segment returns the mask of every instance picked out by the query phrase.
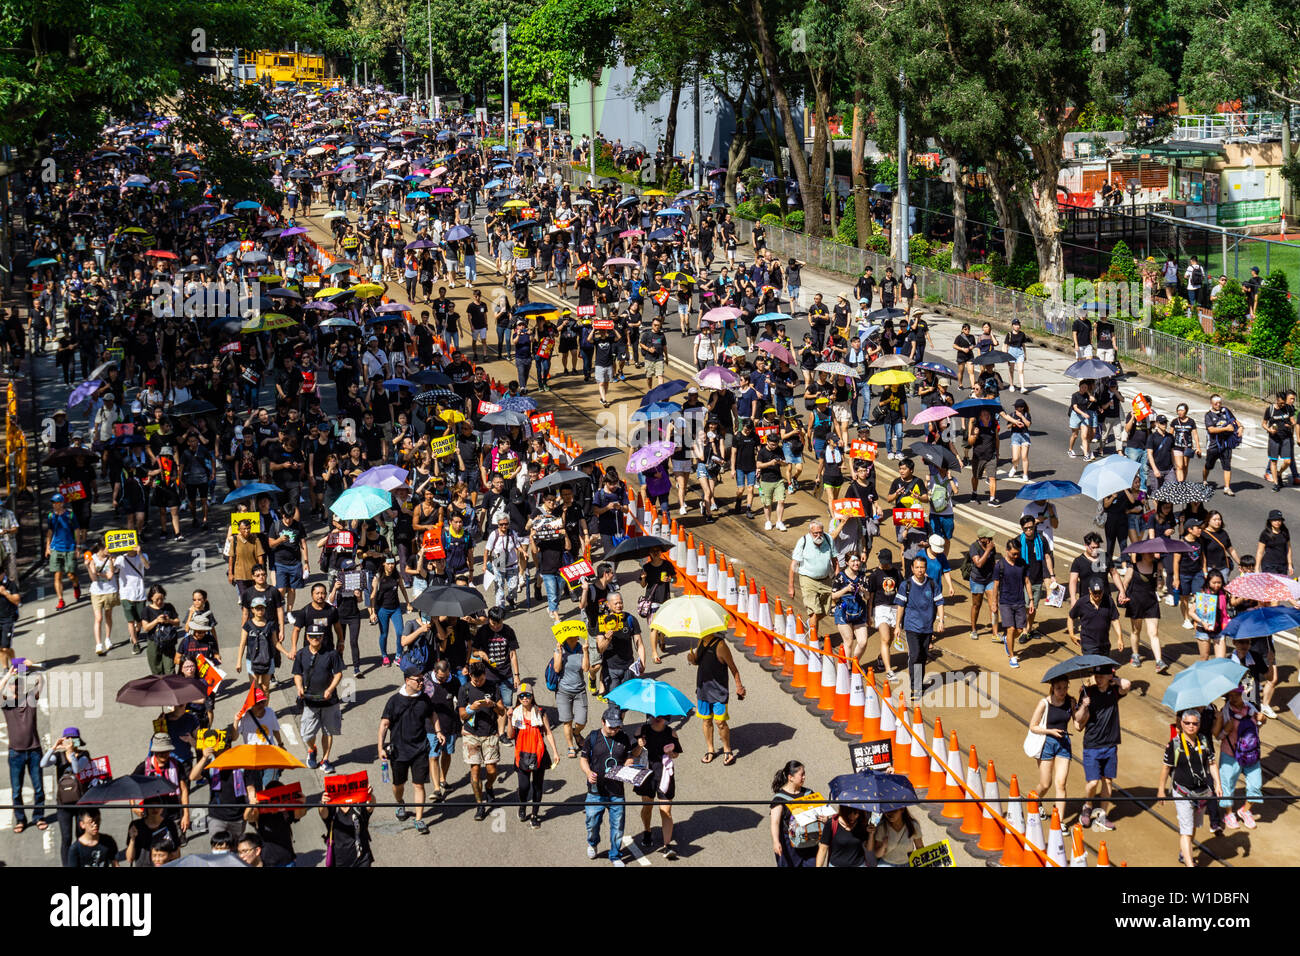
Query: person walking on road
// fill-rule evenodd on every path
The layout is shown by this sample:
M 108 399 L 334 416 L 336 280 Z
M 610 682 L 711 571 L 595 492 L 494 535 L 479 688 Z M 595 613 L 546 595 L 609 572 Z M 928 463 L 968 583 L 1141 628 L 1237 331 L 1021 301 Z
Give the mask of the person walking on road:
M 1157 792 L 1157 800 L 1164 803 L 1171 782 L 1175 796 L 1180 848 L 1179 863 L 1187 867 L 1194 867 L 1193 839 L 1210 797 L 1223 797 L 1219 765 L 1215 760 L 1213 740 L 1210 734 L 1201 731 L 1201 710 L 1191 708 L 1178 714 L 1178 734 L 1166 745 Z
M 1251 809 L 1252 801 L 1262 799 L 1263 773 L 1262 769 L 1259 728 L 1269 719 L 1244 698 L 1244 689 L 1239 686 L 1227 692 L 1225 704 L 1216 716 L 1212 735 L 1219 743 L 1219 775 L 1222 788 L 1220 806 L 1225 813 L 1223 826 L 1230 830 L 1243 826 L 1254 830 L 1257 824 Z M 1246 799 L 1239 810 L 1233 810 L 1233 796 L 1237 781 L 1243 775 L 1245 779 Z
M 723 764 L 729 766 L 735 763 L 735 755 L 731 745 L 728 706 L 729 695 L 728 673 L 735 679 L 737 700 L 743 701 L 746 691 L 728 644 L 721 633 L 703 636 L 699 644 L 688 653 L 687 662 L 697 668 L 696 683 L 697 713 L 702 721 L 706 748 L 701 758 L 702 763 L 711 763 L 717 754 L 714 748 L 714 730 L 715 724 L 722 746 Z
M 830 537 L 825 534 L 823 524 L 819 519 L 809 523 L 809 531 L 797 542 L 793 551 L 788 573 L 788 592 L 791 599 L 795 597 L 795 574 L 799 576 L 800 593 L 809 619 L 808 641 L 816 646 L 819 642 L 819 623 L 829 613 L 832 593 L 831 584 L 838 570 L 838 563 Z
M 112 647 L 111 635 L 113 620 L 113 609 L 120 604 L 117 576 L 117 566 L 113 557 L 108 553 L 105 538 L 97 538 L 85 558 L 86 569 L 90 587 L 93 616 L 93 632 L 96 654 L 103 657 Z
M 522 823 L 528 820 L 532 829 L 539 829 L 541 825 L 540 804 L 543 796 L 546 770 L 559 763 L 558 750 L 547 713 L 536 702 L 532 684 L 525 682 L 520 685 L 517 696 L 518 702 L 508 717 L 508 734 L 515 746 L 515 766 L 519 796 L 518 819 Z M 527 805 L 531 800 L 532 806 L 531 819 L 527 814 Z
M 477 806 L 474 819 L 479 822 L 488 816 L 487 805 L 495 800 L 493 787 L 497 776 L 500 753 L 498 720 L 506 711 L 496 684 L 488 680 L 486 664 L 481 660 L 475 660 L 469 666 L 469 680 L 460 687 L 457 699 L 459 714 L 464 726 L 465 760 L 470 768 L 471 785 Z
M 341 707 L 337 694 L 337 689 L 342 677 L 342 661 L 337 650 L 322 651 L 323 631 L 309 631 L 306 644 L 295 657 L 292 672 L 299 702 L 302 706 L 300 733 L 308 748 L 308 767 L 314 769 L 319 765 L 325 774 L 334 773 L 329 758 L 334 738 L 342 732 Z M 316 740 L 318 734 L 321 738 L 320 757 L 318 762 Z
M 1232 451 L 1241 443 L 1244 429 L 1231 410 L 1225 406 L 1220 395 L 1211 395 L 1211 408 L 1205 413 L 1203 421 L 1208 438 L 1205 459 L 1202 472 L 1202 481 L 1207 483 L 1216 463 L 1221 463 L 1223 471 L 1223 493 L 1227 496 L 1236 496 L 1231 486 Z
M 426 725 L 433 713 L 433 702 L 423 693 L 423 674 L 419 666 L 408 666 L 403 670 L 404 684 L 386 703 L 378 728 L 378 758 L 389 761 L 391 767 L 393 798 L 398 805 L 394 815 L 403 822 L 411 816 L 404 803 L 404 790 L 408 777 L 412 780 L 416 804 L 414 828 L 423 836 L 430 831 L 423 818 L 426 801 L 425 785 L 429 782 L 429 745 Z M 385 744 L 386 735 L 391 741 Z
M 1039 773 L 1039 794 L 1045 796 L 1050 786 L 1054 787 L 1057 812 L 1064 821 L 1066 810 L 1066 789 L 1072 758 L 1072 748 L 1069 733 L 1069 722 L 1077 707 L 1077 703 L 1069 693 L 1069 679 L 1060 678 L 1051 682 L 1048 696 L 1040 700 L 1030 721 L 1030 732 L 1044 736 L 1043 748 L 1037 758 Z
M 927 562 L 923 553 L 912 558 L 912 573 L 898 588 L 894 601 L 901 608 L 900 621 L 907 643 L 907 669 L 910 697 L 913 703 L 919 702 L 923 687 L 924 671 L 932 641 L 936 634 L 942 634 L 944 627 L 944 599 L 940 582 L 927 576 Z
M 597 859 L 601 827 L 605 813 L 609 813 L 610 846 L 608 856 L 613 866 L 622 867 L 621 851 L 625 814 L 625 784 L 613 776 L 621 766 L 631 766 L 644 750 L 639 744 L 634 744 L 624 731 L 621 710 L 612 704 L 604 713 L 601 727 L 591 732 L 582 743 L 580 764 L 587 781 L 587 793 L 585 803 L 586 853 L 589 860 Z
M 1101 832 L 1115 830 L 1108 818 L 1105 804 L 1110 798 L 1118 766 L 1118 748 L 1121 737 L 1119 714 L 1119 701 L 1132 688 L 1129 680 L 1115 678 L 1113 666 L 1096 668 L 1094 685 L 1083 686 L 1079 705 L 1074 714 L 1075 728 L 1083 732 L 1083 762 L 1086 782 L 1085 801 L 1080 812 L 1079 825 Z
M 54 585 L 57 600 L 56 611 L 65 608 L 64 589 L 64 575 L 69 577 L 74 590 L 74 601 L 81 600 L 81 590 L 77 574 L 77 532 L 80 526 L 74 514 L 67 509 L 64 495 L 55 493 L 51 498 L 51 511 L 47 514 L 44 553 L 53 573 Z

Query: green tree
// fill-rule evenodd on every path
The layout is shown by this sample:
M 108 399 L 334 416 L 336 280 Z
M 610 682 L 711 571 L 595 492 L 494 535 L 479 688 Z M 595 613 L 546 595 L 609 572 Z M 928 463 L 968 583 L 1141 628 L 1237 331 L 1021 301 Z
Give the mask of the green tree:
M 1128 283 L 1141 283 L 1141 277 L 1130 249 L 1124 241 L 1120 240 L 1112 249 L 1110 259 L 1110 271 L 1120 273 Z
M 1295 305 L 1289 300 L 1285 272 L 1276 269 L 1260 287 L 1257 294 L 1254 319 L 1250 329 L 1248 344 L 1250 354 L 1266 359 L 1277 361 L 1285 360 L 1288 344 L 1297 326 Z
M 1247 302 L 1239 284 L 1234 282 L 1225 285 L 1216 299 L 1213 310 L 1216 344 L 1223 344 L 1240 340 L 1241 333 L 1249 312 Z

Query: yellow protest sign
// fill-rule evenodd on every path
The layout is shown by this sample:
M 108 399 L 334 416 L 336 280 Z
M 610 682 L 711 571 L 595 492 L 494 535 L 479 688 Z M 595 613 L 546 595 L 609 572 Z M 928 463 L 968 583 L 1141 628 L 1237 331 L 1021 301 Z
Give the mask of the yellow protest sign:
M 943 839 L 936 843 L 909 852 L 909 867 L 955 867 L 949 840 Z
M 109 553 L 122 553 L 131 551 L 138 546 L 138 533 L 132 530 L 105 531 L 105 543 Z
M 502 475 L 502 477 L 508 480 L 514 477 L 518 469 L 519 464 L 519 460 L 515 458 L 499 459 L 495 470 Z
M 456 435 L 447 435 L 437 438 L 430 439 L 430 449 L 431 453 L 434 457 L 441 458 L 455 454 L 456 450 Z
M 600 615 L 599 620 L 599 629 L 602 634 L 609 634 L 619 631 L 625 627 L 625 620 L 626 612 L 611 612 Z
M 562 643 L 572 636 L 581 640 L 586 638 L 587 634 L 586 622 L 579 620 L 556 623 L 551 627 L 557 643 Z
M 250 531 L 255 534 L 261 532 L 260 519 L 260 513 L 255 511 L 253 512 L 238 512 L 232 513 L 230 521 L 230 526 L 233 533 L 238 533 L 238 526 L 240 521 L 248 520 L 251 526 Z
M 215 753 L 219 753 L 227 747 L 227 732 L 223 730 L 207 730 L 201 729 L 197 732 L 194 749 L 196 753 L 201 753 L 210 747 Z

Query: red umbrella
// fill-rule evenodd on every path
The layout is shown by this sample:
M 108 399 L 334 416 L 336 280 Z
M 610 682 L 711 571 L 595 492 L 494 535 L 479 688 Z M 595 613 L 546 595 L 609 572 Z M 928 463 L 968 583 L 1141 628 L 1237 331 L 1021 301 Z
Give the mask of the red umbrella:
M 178 258 L 174 252 L 154 249 L 155 250 L 149 250 L 144 254 L 147 256 L 175 260 Z
M 1236 578 L 1227 585 L 1227 591 L 1235 596 L 1263 602 L 1300 600 L 1300 583 L 1293 582 L 1278 575 L 1267 573 L 1249 573 Z

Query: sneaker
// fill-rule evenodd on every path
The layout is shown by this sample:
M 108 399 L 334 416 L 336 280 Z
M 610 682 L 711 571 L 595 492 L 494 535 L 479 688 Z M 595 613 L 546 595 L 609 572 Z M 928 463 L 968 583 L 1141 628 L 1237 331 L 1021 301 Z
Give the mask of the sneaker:
M 541 821 L 538 815 L 535 814 L 530 817 L 529 822 L 530 828 L 536 830 L 541 828 Z
M 106 649 L 102 643 L 97 642 L 95 646 L 96 655 L 103 656 L 106 654 Z
M 1014 669 L 1018 669 L 1020 667 L 1020 663 L 1018 657 L 1012 656 L 1009 660 L 1009 666 Z
M 992 507 L 998 507 L 1001 503 L 995 498 L 989 498 L 986 502 L 987 506 Z
M 82 598 L 82 593 L 79 585 L 74 585 L 74 601 L 78 601 Z
M 313 748 L 308 750 L 307 761 L 307 765 L 309 769 L 316 769 L 319 763 L 316 749 Z
M 1093 809 L 1092 805 L 1084 804 L 1081 809 L 1078 822 L 1080 826 L 1085 827 L 1090 826 Z
M 775 529 L 778 531 L 784 532 L 788 530 L 787 526 L 783 522 L 779 521 L 775 525 Z
M 764 526 L 764 531 L 769 531 L 773 530 L 773 523 L 770 521 L 765 521 Z
M 1173 606 L 1175 603 L 1175 601 L 1172 594 L 1166 594 L 1163 599 L 1164 604 L 1168 606 Z
M 324 774 L 334 774 L 334 766 L 327 760 L 321 760 L 320 768 Z
M 620 858 L 611 860 L 611 865 L 614 867 L 622 868 L 626 865 L 624 861 Z
M 1229 811 L 1224 818 L 1224 824 L 1226 829 L 1231 830 L 1237 829 L 1241 827 L 1241 823 L 1239 821 L 1236 813 Z
M 518 818 L 519 822 L 523 823 L 527 821 L 527 814 L 525 808 L 520 807 L 518 811 Z
M 1070 458 L 1077 458 L 1078 456 L 1072 448 L 1067 451 L 1067 456 Z
M 669 844 L 665 844 L 659 851 L 667 860 L 674 861 L 678 859 L 678 855 L 675 849 Z
M 1097 832 L 1107 832 L 1115 830 L 1115 826 L 1109 822 L 1104 812 L 1098 814 L 1092 825 L 1093 830 Z
M 1256 829 L 1257 823 L 1251 811 L 1244 808 L 1236 813 L 1244 826 L 1248 829 Z
M 586 855 L 589 860 L 595 860 L 597 857 L 597 846 L 588 843 L 586 850 Z
M 1136 668 L 1141 668 L 1141 660 L 1138 654 L 1132 654 L 1130 660 L 1130 665 Z
M 408 810 L 405 804 L 400 804 L 395 811 L 395 816 L 397 820 L 404 822 L 413 816 L 412 812 Z
M 653 845 L 653 837 L 651 831 L 644 831 L 638 839 L 639 846 L 644 850 L 648 851 L 652 849 Z
M 1182 629 L 1194 629 L 1195 625 L 1190 619 L 1184 619 L 1182 625 L 1181 624 Z
M 391 659 L 387 656 L 382 657 L 382 666 L 386 667 L 391 666 Z
M 429 825 L 422 819 L 416 819 L 414 823 L 414 827 L 417 832 L 422 835 L 427 835 L 429 832 Z
M 1014 469 L 1009 469 L 1005 477 L 1009 479 L 1013 479 L 1016 477 L 1016 473 Z
M 490 803 L 494 803 L 496 799 L 493 787 L 485 787 L 484 793 L 486 802 Z
M 473 819 L 477 822 L 480 822 L 488 817 L 488 810 L 486 804 L 482 803 L 478 803 Z
M 1259 709 L 1267 718 L 1275 720 L 1279 718 L 1277 712 L 1269 704 L 1261 704 Z
M 57 603 L 56 610 L 60 610 L 64 609 L 66 605 L 64 600 L 60 599 Z
M 1168 672 L 1169 664 L 1163 660 L 1156 661 L 1155 670 L 1156 674 L 1164 674 Z
M 689 512 L 685 505 L 680 505 L 678 511 L 679 516 L 684 516 Z
M 1005 645 L 1006 641 L 1005 637 L 999 633 L 994 633 L 992 640 L 994 643 L 1003 644 Z
M 971 630 L 970 635 L 970 640 L 978 640 L 979 635 L 977 630 Z

